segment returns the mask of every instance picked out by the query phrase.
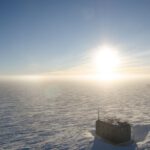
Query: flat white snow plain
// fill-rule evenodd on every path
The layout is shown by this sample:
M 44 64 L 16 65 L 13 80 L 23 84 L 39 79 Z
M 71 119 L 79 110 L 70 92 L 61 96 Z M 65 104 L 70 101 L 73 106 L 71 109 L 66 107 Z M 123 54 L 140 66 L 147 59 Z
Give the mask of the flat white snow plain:
M 109 82 L 105 83 L 100 81 L 54 81 L 32 82 L 22 82 L 24 81 L 17 82 L 13 81 L 9 82 L 0 81 L 0 149 L 9 150 L 26 150 L 30 149 L 37 150 L 37 149 L 48 150 L 102 150 L 150 150 L 150 80 L 140 80 L 138 81 L 127 81 Z M 95 122 L 97 118 L 97 112 L 98 106 L 100 109 L 100 116 L 102 119 L 107 118 L 119 118 L 122 120 L 126 120 L 130 122 L 132 126 L 132 139 L 137 143 L 126 146 L 115 146 L 94 137 L 92 133 L 95 129 Z

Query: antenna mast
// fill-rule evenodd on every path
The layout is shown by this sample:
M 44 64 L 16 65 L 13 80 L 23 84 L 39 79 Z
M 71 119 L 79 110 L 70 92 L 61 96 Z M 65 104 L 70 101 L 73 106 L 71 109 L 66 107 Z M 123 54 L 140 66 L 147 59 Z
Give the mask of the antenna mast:
M 98 121 L 99 119 L 99 106 L 98 108 Z

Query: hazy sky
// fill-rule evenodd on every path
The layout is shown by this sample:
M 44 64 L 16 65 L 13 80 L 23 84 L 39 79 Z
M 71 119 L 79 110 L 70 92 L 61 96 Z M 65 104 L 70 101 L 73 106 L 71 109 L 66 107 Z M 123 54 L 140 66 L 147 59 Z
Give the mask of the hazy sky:
M 119 47 L 120 55 L 126 59 L 127 59 L 126 66 L 133 68 L 143 68 L 148 71 L 150 67 L 150 0 L 0 0 L 0 74 L 27 74 L 56 71 L 68 69 L 86 63 L 87 59 L 87 55 L 93 48 L 106 43 Z

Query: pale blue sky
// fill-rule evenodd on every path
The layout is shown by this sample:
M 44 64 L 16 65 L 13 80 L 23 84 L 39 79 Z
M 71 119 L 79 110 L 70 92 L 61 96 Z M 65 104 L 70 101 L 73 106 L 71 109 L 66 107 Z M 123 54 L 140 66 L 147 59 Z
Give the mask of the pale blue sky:
M 121 46 L 120 52 L 125 56 L 137 59 L 133 63 L 132 60 L 130 66 L 141 66 L 150 68 L 150 1 L 148 0 L 0 0 L 0 74 L 27 74 L 56 71 L 70 68 L 81 64 L 85 61 L 84 59 L 89 50 L 99 45 L 103 44 L 103 42 Z

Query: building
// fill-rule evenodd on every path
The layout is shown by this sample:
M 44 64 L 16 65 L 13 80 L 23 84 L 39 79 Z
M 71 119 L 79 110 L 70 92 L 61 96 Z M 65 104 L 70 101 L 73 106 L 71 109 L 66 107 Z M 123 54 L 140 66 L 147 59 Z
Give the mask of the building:
M 130 124 L 126 122 L 122 122 L 115 120 L 109 120 L 105 121 L 99 120 L 99 117 L 98 120 L 96 122 L 96 134 L 102 138 L 107 140 L 111 142 L 111 143 L 118 144 L 128 142 L 131 140 L 131 128 Z

